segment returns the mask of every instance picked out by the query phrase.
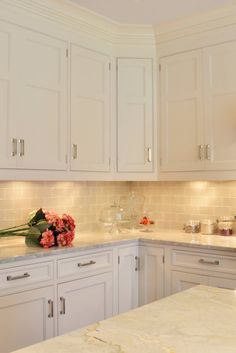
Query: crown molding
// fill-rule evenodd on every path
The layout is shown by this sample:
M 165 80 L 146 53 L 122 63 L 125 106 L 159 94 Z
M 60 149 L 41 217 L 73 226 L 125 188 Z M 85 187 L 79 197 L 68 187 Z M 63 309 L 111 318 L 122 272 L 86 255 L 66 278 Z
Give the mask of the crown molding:
M 53 23 L 81 33 L 82 32 L 94 38 L 105 40 L 113 44 L 155 45 L 155 34 L 152 26 L 124 25 L 97 14 L 91 11 L 81 7 L 67 0 L 1 0 L 1 6 L 4 6 L 8 10 L 24 14 L 28 14 L 42 18 Z
M 218 7 L 217 9 L 191 16 L 167 23 L 162 24 L 155 27 L 154 32 L 155 30 L 156 42 L 157 44 L 177 39 L 179 38 L 201 33 L 208 31 L 234 25 L 236 24 L 236 4 L 226 6 L 222 7 Z

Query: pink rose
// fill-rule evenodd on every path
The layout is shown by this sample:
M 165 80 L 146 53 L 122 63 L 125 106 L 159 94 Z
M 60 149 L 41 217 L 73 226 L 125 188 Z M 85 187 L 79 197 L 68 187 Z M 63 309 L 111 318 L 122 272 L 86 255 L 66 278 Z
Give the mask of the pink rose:
M 73 241 L 74 237 L 74 231 L 69 231 L 65 233 L 60 233 L 57 237 L 57 242 L 59 246 L 70 246 Z
M 51 230 L 48 230 L 43 233 L 42 232 L 42 237 L 40 241 L 40 244 L 45 248 L 49 248 L 55 245 L 55 241 L 53 233 Z

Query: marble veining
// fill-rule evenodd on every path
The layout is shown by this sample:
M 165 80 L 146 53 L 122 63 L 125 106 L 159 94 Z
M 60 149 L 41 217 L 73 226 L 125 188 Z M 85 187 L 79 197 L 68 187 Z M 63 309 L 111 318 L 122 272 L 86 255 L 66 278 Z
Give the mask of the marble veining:
M 170 231 L 164 230 L 147 233 L 136 230 L 137 232 L 126 231 L 118 235 L 112 235 L 99 232 L 85 232 L 78 234 L 76 239 L 72 247 L 44 249 L 39 247 L 27 247 L 24 242 L 24 238 L 20 237 L 12 239 L 10 237 L 8 240 L 0 238 L 0 264 L 36 258 L 40 258 L 46 256 L 58 255 L 76 252 L 84 250 L 89 250 L 96 249 L 107 246 L 119 245 L 135 241 L 140 242 L 150 242 L 165 245 L 180 245 L 198 248 L 236 252 L 236 236 L 230 236 L 226 237 L 215 235 L 187 234 L 176 230 Z
M 97 353 L 236 353 L 236 292 L 224 289 L 202 286 L 198 286 L 136 309 L 129 312 L 106 320 L 88 327 L 17 351 L 19 353 Z

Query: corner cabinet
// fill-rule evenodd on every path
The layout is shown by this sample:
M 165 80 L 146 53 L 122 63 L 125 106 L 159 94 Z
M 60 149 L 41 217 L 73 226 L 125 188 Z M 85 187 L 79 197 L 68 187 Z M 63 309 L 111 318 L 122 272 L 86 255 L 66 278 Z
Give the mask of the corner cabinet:
M 66 55 L 67 43 L 48 36 L 14 26 L 4 24 L 0 22 L 0 46 L 2 54 L 0 61 L 0 92 L 1 106 L 0 111 L 1 137 L 0 168 L 7 168 L 41 170 L 66 170 L 67 141 L 65 132 L 67 128 L 67 59 Z
M 236 55 L 236 41 L 212 46 L 192 51 L 161 58 L 161 167 L 161 172 L 232 171 L 236 171 L 236 140 L 235 136 L 236 122 L 235 118 L 236 100 L 236 69 L 235 65 Z
M 155 158 L 153 144 L 154 135 L 153 108 L 153 63 L 151 59 L 119 58 L 117 62 L 117 124 L 118 145 L 117 158 L 117 172 L 153 172 L 154 168 L 153 162 Z
M 71 171 L 104 172 L 110 172 L 110 86 L 110 57 L 95 51 L 85 49 L 73 44 L 71 47 L 71 106 Z

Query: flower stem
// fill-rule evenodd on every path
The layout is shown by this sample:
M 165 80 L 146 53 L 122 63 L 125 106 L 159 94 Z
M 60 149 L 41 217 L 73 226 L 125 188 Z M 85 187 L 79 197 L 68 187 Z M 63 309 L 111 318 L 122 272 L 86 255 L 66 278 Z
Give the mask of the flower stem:
M 22 227 L 24 227 L 28 224 L 26 223 L 24 224 L 12 227 L 7 228 L 0 230 L 0 233 L 5 233 L 6 231 L 16 229 Z

